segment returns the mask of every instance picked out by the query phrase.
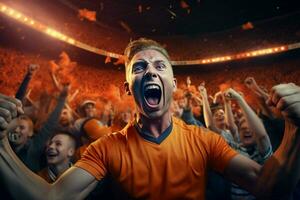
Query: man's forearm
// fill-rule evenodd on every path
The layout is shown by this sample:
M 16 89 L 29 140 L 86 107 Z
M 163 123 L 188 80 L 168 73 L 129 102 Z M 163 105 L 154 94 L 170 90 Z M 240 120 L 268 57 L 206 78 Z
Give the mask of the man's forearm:
M 236 142 L 238 142 L 238 138 L 237 127 L 234 121 L 234 119 L 231 106 L 231 102 L 226 100 L 224 102 L 225 118 L 226 123 L 232 135 Z
M 256 186 L 255 193 L 264 198 L 263 196 L 269 194 L 268 198 L 274 199 L 274 198 L 278 199 L 280 197 L 282 199 L 286 198 L 288 194 L 290 194 L 295 187 L 299 179 L 300 175 L 300 134 L 300 129 L 289 123 L 286 123 L 285 130 L 285 134 L 281 144 L 277 151 L 266 161 L 260 173 Z
M 30 72 L 27 72 L 27 73 L 24 78 L 16 93 L 15 97 L 20 100 L 22 101 L 22 100 L 25 96 L 27 88 L 31 79 L 32 75 Z
M 251 85 L 253 86 L 249 88 L 257 95 L 265 99 L 266 100 L 268 99 L 269 95 L 269 94 L 265 92 L 255 83 L 256 84 Z
M 15 199 L 50 199 L 50 185 L 44 180 L 32 172 L 20 161 L 11 148 L 8 141 L 7 137 L 0 140 L 0 174 L 1 178 L 8 187 L 7 188 Z
M 40 156 L 42 153 L 45 146 L 46 142 L 54 133 L 56 127 L 57 127 L 59 120 L 59 118 L 64 107 L 66 99 L 66 97 L 59 97 L 57 101 L 57 104 L 54 110 L 52 111 L 47 120 L 43 125 L 42 128 L 41 128 L 33 141 L 34 143 L 34 148 L 35 156 L 40 157 Z
M 256 114 L 250 107 L 247 103 L 243 98 L 240 98 L 238 101 L 246 120 L 250 129 L 255 135 L 256 142 L 258 146 L 259 151 L 263 154 L 267 151 L 268 151 L 271 145 L 270 140 L 268 136 L 264 126 L 261 120 Z
M 214 122 L 214 121 L 210 107 L 207 97 L 207 96 L 202 95 L 203 103 L 203 113 L 206 127 L 211 130 L 219 133 L 219 131 L 216 126 Z

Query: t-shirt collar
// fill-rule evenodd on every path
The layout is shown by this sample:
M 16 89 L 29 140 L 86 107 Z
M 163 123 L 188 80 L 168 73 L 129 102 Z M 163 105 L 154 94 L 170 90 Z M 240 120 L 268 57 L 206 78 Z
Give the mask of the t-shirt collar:
M 157 144 L 161 144 L 164 140 L 165 139 L 167 138 L 172 131 L 173 126 L 173 122 L 172 120 L 169 126 L 160 136 L 156 138 L 154 137 L 149 133 L 145 131 L 142 131 L 142 130 L 138 124 L 136 120 L 134 122 L 134 126 L 141 137 L 142 137 L 146 140 Z

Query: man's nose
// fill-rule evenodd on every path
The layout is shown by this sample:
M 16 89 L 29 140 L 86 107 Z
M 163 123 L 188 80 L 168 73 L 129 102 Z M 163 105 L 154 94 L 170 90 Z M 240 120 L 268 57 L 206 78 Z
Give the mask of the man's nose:
M 20 131 L 20 127 L 18 125 L 15 130 L 16 133 L 19 133 Z
M 157 73 L 155 67 L 152 65 L 150 63 L 146 71 L 145 76 L 149 78 L 157 78 Z
M 50 145 L 49 143 L 47 149 L 54 149 L 55 148 L 55 144 L 54 143 L 50 143 Z

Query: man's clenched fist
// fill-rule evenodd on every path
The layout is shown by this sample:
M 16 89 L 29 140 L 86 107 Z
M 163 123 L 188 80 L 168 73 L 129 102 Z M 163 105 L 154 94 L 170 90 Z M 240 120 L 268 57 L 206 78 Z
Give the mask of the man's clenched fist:
M 273 87 L 270 93 L 269 100 L 268 98 L 267 103 L 269 106 L 273 106 L 277 108 L 281 113 L 283 115 L 285 119 L 290 121 L 297 126 L 300 127 L 300 87 L 294 84 L 294 83 L 291 83 L 287 84 L 283 84 L 277 85 Z
M 6 128 L 7 128 L 9 123 L 15 118 L 19 115 L 17 114 L 23 114 L 22 103 L 17 99 L 0 94 L 0 138 L 2 138 L 4 133 L 3 133 Z

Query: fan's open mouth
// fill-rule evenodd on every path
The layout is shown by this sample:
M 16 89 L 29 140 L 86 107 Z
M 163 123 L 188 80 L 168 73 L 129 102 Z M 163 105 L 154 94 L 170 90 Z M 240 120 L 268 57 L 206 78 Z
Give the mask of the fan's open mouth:
M 59 154 L 52 151 L 48 151 L 47 153 L 47 157 L 48 157 L 52 158 L 57 156 Z
M 144 96 L 147 103 L 151 106 L 155 106 L 159 104 L 160 102 L 162 93 L 161 90 L 160 86 L 155 84 L 149 84 L 144 87 Z
M 9 138 L 11 142 L 15 142 L 21 137 L 20 134 L 14 132 L 10 132 L 9 134 Z

